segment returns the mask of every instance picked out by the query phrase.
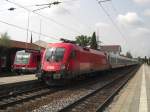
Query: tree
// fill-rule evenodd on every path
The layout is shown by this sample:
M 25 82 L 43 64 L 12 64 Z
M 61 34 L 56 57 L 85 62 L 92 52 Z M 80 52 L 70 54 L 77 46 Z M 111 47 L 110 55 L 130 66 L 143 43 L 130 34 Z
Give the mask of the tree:
M 150 65 L 150 56 L 148 60 L 148 65 Z
M 91 38 L 91 40 L 90 45 L 92 49 L 97 49 L 98 45 L 97 46 L 96 33 L 94 32 Z
M 10 35 L 9 37 L 7 32 L 3 33 L 5 34 L 1 34 L 0 41 L 0 57 L 8 53 L 8 50 L 7 49 L 11 46 Z
M 11 59 L 9 57 L 10 52 L 9 48 L 11 45 L 10 37 L 9 37 L 7 32 L 3 33 L 5 34 L 1 34 L 0 39 L 0 60 L 4 60 L 2 61 L 3 63 L 3 69 L 4 67 L 7 71 L 9 69 L 6 69 L 10 63 L 11 61 Z
M 132 56 L 130 52 L 129 51 L 126 53 L 126 57 L 131 58 L 132 58 Z
M 76 39 L 76 43 L 83 47 L 89 46 L 90 44 L 91 37 L 87 37 L 86 35 L 80 35 L 82 36 L 77 36 Z
M 8 47 L 6 48 L 10 47 L 10 35 L 9 37 L 7 32 L 3 33 L 5 34 L 1 34 L 0 41 L 0 46 L 4 47 Z
M 147 63 L 148 63 L 148 59 L 146 55 L 144 58 L 144 62 Z

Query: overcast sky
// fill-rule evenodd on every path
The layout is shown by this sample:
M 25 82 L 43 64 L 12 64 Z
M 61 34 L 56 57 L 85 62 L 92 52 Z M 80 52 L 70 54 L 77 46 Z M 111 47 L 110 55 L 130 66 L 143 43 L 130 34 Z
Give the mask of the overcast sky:
M 0 33 L 8 32 L 9 36 L 14 40 L 23 41 L 27 41 L 27 31 L 26 31 L 28 24 L 28 14 L 29 16 L 29 28 L 32 32 L 33 41 L 37 41 L 39 39 L 40 27 L 40 20 L 41 22 L 41 36 L 41 40 L 49 42 L 57 42 L 61 38 L 73 39 L 77 36 L 82 34 L 85 35 L 92 35 L 92 32 L 96 31 L 99 36 L 99 40 L 103 42 L 102 44 L 118 44 L 122 46 L 123 53 L 129 51 L 135 56 L 146 56 L 144 55 L 150 56 L 150 0 L 113 0 L 110 2 L 106 2 L 102 4 L 102 5 L 111 17 L 115 24 L 115 26 L 104 12 L 96 0 L 59 0 L 63 3 L 53 6 L 52 7 L 37 11 L 36 12 L 46 17 L 42 17 L 31 12 L 29 12 L 5 0 L 0 0 Z M 8 0 L 21 5 L 32 11 L 42 7 L 34 6 L 38 4 L 43 4 L 55 1 L 56 0 Z M 24 29 L 19 29 L 2 23 L 2 22 L 6 22 L 23 28 Z M 31 33 L 29 30 L 28 37 L 28 42 L 30 41 Z M 6 10 L 12 7 L 17 8 L 13 11 Z

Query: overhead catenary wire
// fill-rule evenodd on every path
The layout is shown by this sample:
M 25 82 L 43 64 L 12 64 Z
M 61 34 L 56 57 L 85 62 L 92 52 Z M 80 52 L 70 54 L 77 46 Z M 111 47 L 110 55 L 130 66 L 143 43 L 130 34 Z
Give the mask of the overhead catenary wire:
M 103 6 L 102 7 L 101 1 L 97 0 L 95 1 L 98 1 L 98 5 L 99 4 L 101 8 L 110 20 L 114 26 L 121 36 L 125 41 L 125 44 L 127 44 L 127 41 L 124 35 L 120 29 L 116 24 L 110 15 Z M 107 0 L 105 1 L 109 1 L 111 0 Z
M 31 12 L 39 16 L 52 22 L 58 25 L 71 31 L 74 32 L 81 34 L 82 34 L 82 33 L 71 27 L 65 25 L 65 24 L 58 22 L 55 20 L 49 17 L 45 16 L 41 14 L 31 10 L 15 2 L 13 2 L 9 0 L 4 0 L 15 5 L 19 7 L 24 9 L 25 10 L 29 12 Z
M 69 16 L 70 14 L 70 18 L 71 16 L 73 21 L 74 19 L 74 21 L 79 23 L 81 25 L 85 26 L 87 30 L 91 30 L 91 27 L 85 23 L 83 23 L 83 22 L 79 20 L 80 19 L 76 17 L 72 14 L 66 9 L 64 8 L 66 11 Z M 68 1 L 63 1 L 65 0 L 61 1 L 61 4 L 63 2 L 64 3 L 71 2 L 67 0 Z M 73 1 L 74 0 L 72 0 L 72 1 Z M 82 23 L 81 24 L 81 22 L 82 22 Z
M 103 3 L 102 2 L 112 1 L 110 0 L 101 0 L 97 2 Z
M 115 6 L 114 5 L 112 1 L 111 2 L 111 6 L 116 15 L 119 15 L 119 13 Z M 127 31 L 125 27 L 123 26 L 125 25 L 121 25 L 121 29 L 123 29 L 124 33 L 128 34 L 127 33 Z M 129 49 L 128 47 L 129 51 L 131 50 Z
M 111 0 L 111 4 L 112 8 L 116 14 L 119 14 L 117 10 L 112 1 Z
M 7 24 L 5 25 L 11 26 L 24 31 L 27 31 L 27 28 L 26 28 L 13 24 L 0 20 L 0 23 Z M 52 38 L 54 40 L 58 40 L 58 41 L 60 40 L 52 36 L 49 36 L 45 34 L 37 32 L 33 30 L 28 29 L 28 31 L 36 34 L 39 35 L 49 38 Z
M 49 6 L 47 6 L 33 10 L 33 12 L 35 12 L 43 9 L 50 8 Z
M 111 6 L 113 10 L 114 11 L 116 16 L 120 14 L 119 13 L 115 6 L 114 5 L 112 1 L 111 2 Z M 121 27 L 124 31 L 126 34 L 126 30 L 124 26 L 124 25 L 121 25 Z
M 34 10 L 33 11 L 33 12 L 47 8 L 50 8 L 52 4 L 53 5 L 57 5 L 61 3 L 62 2 L 57 2 L 59 1 L 55 2 L 57 1 L 51 3 L 45 4 L 38 4 L 34 6 L 45 6 Z
M 81 23 L 81 21 L 76 17 L 72 14 L 66 9 L 64 10 L 66 10 L 68 15 L 71 15 L 69 16 L 73 18 L 71 19 L 83 26 L 86 26 L 87 31 L 88 30 L 92 30 L 91 29 L 88 24 L 87 26 L 86 24 L 87 23 Z M 79 24 L 78 26 L 80 27 Z

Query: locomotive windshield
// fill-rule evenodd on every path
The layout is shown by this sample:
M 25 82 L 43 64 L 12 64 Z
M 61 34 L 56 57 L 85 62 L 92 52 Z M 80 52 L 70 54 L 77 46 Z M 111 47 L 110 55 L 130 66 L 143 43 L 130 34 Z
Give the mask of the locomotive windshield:
M 63 48 L 47 48 L 45 57 L 47 61 L 54 61 L 58 62 L 63 60 L 65 49 Z
M 22 52 L 17 52 L 16 55 L 15 60 L 15 64 L 28 64 L 29 60 L 31 54 L 30 53 Z

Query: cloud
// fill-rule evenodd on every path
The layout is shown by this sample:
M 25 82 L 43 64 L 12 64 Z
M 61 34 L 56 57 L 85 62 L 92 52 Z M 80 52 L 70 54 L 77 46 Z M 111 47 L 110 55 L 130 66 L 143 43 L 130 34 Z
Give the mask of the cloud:
M 125 44 L 124 41 L 124 40 L 120 35 L 116 29 L 113 25 L 105 22 L 97 22 L 95 25 L 96 29 L 97 30 L 95 30 L 97 35 L 98 35 L 100 42 L 101 40 L 103 44 L 118 44 L 122 46 Z
M 144 14 L 145 16 L 149 16 L 150 18 L 150 9 L 146 9 L 144 12 Z
M 113 32 L 113 28 L 112 30 L 113 27 L 109 24 L 104 22 L 97 22 L 95 25 L 96 30 L 95 28 L 95 30 L 99 33 L 101 34 L 99 35 L 103 34 L 104 35 L 108 33 L 109 32 Z
M 94 25 L 97 27 L 104 27 L 102 28 L 106 27 L 109 27 L 109 24 L 100 22 L 99 22 Z
M 138 27 L 136 28 L 130 32 L 128 36 L 130 37 L 130 42 L 129 40 L 130 46 L 130 48 L 135 49 L 134 52 L 134 54 L 141 56 L 146 56 L 144 55 L 150 56 L 150 52 L 148 51 L 150 51 L 150 47 L 149 43 L 150 39 L 149 37 L 150 33 L 150 29 L 146 27 Z
M 137 26 L 142 24 L 142 22 L 141 18 L 136 14 L 138 13 L 133 12 L 129 12 L 124 15 L 120 15 L 122 14 L 118 15 L 117 19 L 119 23 L 119 24 L 127 26 Z
M 135 3 L 144 5 L 145 4 L 149 4 L 150 2 L 150 0 L 134 0 Z
M 137 28 L 137 30 L 145 34 L 146 32 L 146 34 L 150 34 L 150 29 L 142 27 L 138 27 L 140 28 Z
M 70 13 L 69 9 L 65 8 L 62 6 L 60 7 L 55 7 L 52 11 L 53 14 L 57 14 L 59 15 L 62 14 L 60 15 L 69 14 Z
M 139 37 L 143 38 L 144 37 L 149 38 L 150 33 L 150 29 L 149 29 L 145 27 L 140 27 L 136 28 L 133 32 L 133 36 L 135 37 Z
M 138 14 L 135 12 L 127 12 L 127 13 L 123 15 L 123 14 L 118 15 L 117 19 L 119 27 L 124 26 L 126 27 L 121 28 L 121 30 L 125 35 L 126 36 L 127 34 L 127 48 L 131 50 L 134 55 L 139 56 L 146 56 L 144 55 L 150 56 L 150 47 L 149 43 L 150 39 L 149 37 L 150 33 L 150 30 L 145 23 L 144 18 L 140 18 Z

